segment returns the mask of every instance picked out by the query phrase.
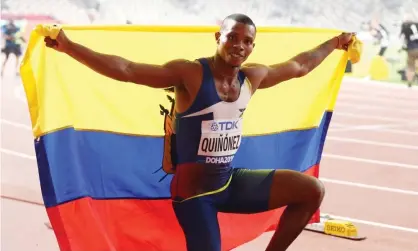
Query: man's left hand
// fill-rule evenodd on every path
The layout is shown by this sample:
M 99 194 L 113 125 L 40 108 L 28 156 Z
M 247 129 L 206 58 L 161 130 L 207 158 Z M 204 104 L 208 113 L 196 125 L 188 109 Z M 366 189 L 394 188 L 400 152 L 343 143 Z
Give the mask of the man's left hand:
M 336 49 L 338 49 L 347 50 L 349 45 L 352 41 L 352 39 L 355 34 L 356 33 L 346 33 L 344 32 L 338 36 L 338 44 Z

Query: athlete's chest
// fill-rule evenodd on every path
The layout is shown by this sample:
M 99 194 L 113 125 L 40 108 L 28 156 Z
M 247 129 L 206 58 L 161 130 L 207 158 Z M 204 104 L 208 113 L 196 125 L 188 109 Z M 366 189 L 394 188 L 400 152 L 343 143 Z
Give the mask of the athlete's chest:
M 246 83 L 240 84 L 239 82 L 236 84 L 240 88 L 232 87 L 225 87 L 224 91 L 230 94 L 237 95 L 231 102 L 225 101 L 218 102 L 207 108 L 206 112 L 210 113 L 212 115 L 212 119 L 204 120 L 201 123 L 201 135 L 199 145 L 198 155 L 204 157 L 205 163 L 222 164 L 226 164 L 231 162 L 241 143 L 241 136 L 243 128 L 243 115 L 251 96 L 249 87 Z M 220 86 L 216 88 L 216 95 L 223 91 Z M 223 84 L 221 82 L 215 85 Z
M 216 89 L 216 92 L 219 97 L 222 101 L 229 102 L 234 102 L 238 100 L 240 95 L 241 86 L 239 80 L 237 79 L 230 80 L 220 79 L 214 79 L 214 85 Z
M 204 113 L 209 113 L 213 115 L 213 119 L 242 119 L 244 111 L 245 111 L 251 98 L 251 94 L 249 89 L 246 85 L 238 86 L 241 84 L 237 83 L 238 87 L 224 87 L 228 90 L 223 91 L 216 88 L 213 89 L 211 97 L 208 95 L 208 99 L 204 101 L 209 105 L 204 109 Z

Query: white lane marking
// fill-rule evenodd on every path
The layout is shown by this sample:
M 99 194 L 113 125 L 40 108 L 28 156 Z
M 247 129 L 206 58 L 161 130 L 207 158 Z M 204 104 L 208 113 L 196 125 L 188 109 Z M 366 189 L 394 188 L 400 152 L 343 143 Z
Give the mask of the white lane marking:
M 418 196 L 418 191 L 405 190 L 387 187 L 376 186 L 374 185 L 370 185 L 359 183 L 346 181 L 323 178 L 320 177 L 320 180 L 324 182 L 329 183 L 343 185 L 357 187 L 375 190 L 377 190 L 389 192 L 398 193 L 411 195 Z

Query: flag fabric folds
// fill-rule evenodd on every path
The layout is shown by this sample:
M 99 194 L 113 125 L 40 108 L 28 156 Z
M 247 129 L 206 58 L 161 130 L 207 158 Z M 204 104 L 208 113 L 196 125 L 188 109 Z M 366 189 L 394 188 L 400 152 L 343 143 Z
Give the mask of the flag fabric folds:
M 29 43 L 21 68 L 22 77 L 32 124 L 40 182 L 45 207 L 61 250 L 89 251 L 108 250 L 153 250 L 176 251 L 186 250 L 184 237 L 171 206 L 169 187 L 172 176 L 160 169 L 163 155 L 164 117 L 160 113 L 160 105 L 170 108 L 169 93 L 163 90 L 112 80 L 98 74 L 66 55 L 45 47 L 41 31 L 37 29 L 32 32 Z M 305 77 L 286 82 L 269 89 L 257 91 L 244 115 L 244 136 L 241 147 L 234 160 L 234 166 L 256 169 L 263 168 L 292 169 L 318 177 L 320 160 L 328 128 L 348 58 L 348 52 L 334 51 L 319 67 Z M 63 26 L 69 38 L 99 52 L 118 55 L 137 62 L 161 64 L 176 58 L 196 59 L 214 54 L 216 47 L 214 35 L 216 27 L 93 26 L 92 26 Z M 341 32 L 337 30 L 299 28 L 258 28 L 255 50 L 247 61 L 268 64 L 282 62 L 303 51 L 312 48 Z M 252 215 L 219 214 L 223 250 L 229 250 L 255 238 L 264 232 L 275 228 L 283 209 Z M 311 220 L 318 221 L 318 214 Z

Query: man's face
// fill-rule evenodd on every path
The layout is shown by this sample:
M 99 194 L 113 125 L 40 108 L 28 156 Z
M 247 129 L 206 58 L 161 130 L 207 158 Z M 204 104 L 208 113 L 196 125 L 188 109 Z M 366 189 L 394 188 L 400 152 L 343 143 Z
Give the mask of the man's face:
M 223 25 L 220 32 L 218 32 L 215 34 L 218 45 L 218 53 L 223 59 L 226 63 L 232 66 L 237 67 L 241 65 L 248 57 L 252 52 L 255 45 L 254 42 L 256 31 L 254 26 L 248 25 L 231 20 L 226 20 Z

